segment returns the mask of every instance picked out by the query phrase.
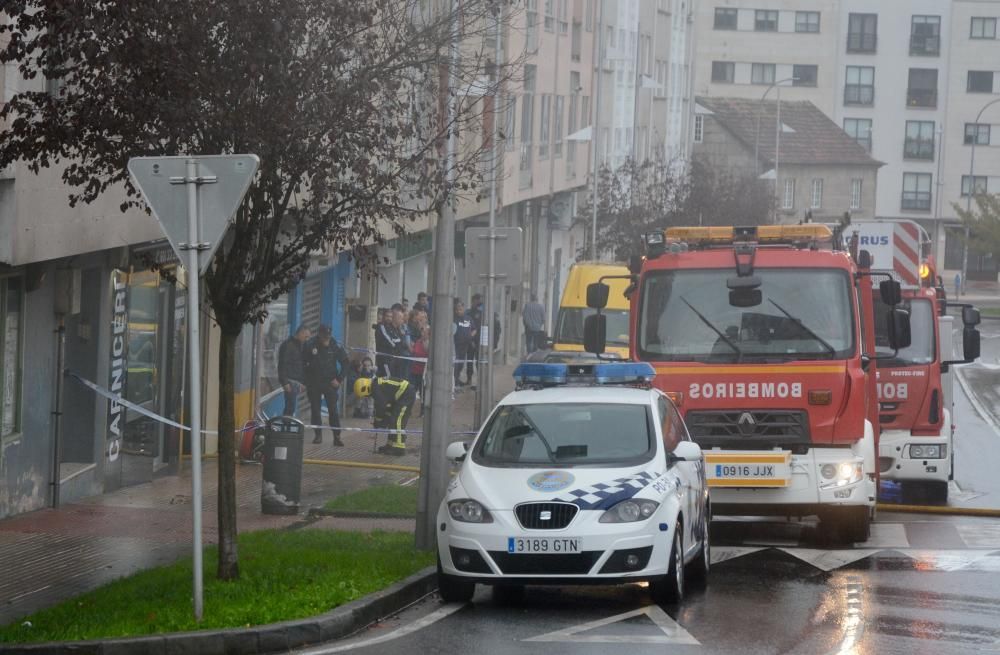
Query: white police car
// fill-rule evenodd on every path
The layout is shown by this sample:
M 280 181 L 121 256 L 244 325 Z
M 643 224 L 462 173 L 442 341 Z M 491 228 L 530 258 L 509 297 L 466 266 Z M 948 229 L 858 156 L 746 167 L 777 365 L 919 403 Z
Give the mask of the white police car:
M 519 388 L 500 402 L 469 449 L 465 443 L 451 443 L 447 457 L 463 462 L 438 512 L 439 593 L 447 601 L 471 599 L 476 583 L 503 585 L 649 582 L 656 601 L 680 601 L 685 590 L 685 576 L 704 582 L 710 565 L 709 525 L 710 509 L 701 449 L 691 441 L 681 416 L 664 394 L 650 386 L 655 371 L 647 364 L 612 363 L 585 365 L 522 363 L 514 373 Z

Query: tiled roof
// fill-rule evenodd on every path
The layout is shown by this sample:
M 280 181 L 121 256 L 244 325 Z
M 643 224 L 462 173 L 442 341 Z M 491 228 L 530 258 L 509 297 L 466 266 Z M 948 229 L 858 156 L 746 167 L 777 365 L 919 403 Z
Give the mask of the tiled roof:
M 809 101 L 783 101 L 781 103 L 781 122 L 784 127 L 780 140 L 780 164 L 880 166 L 884 164 L 872 158 L 866 150 Z M 753 152 L 756 138 L 760 162 L 773 166 L 774 161 L 777 101 L 769 100 L 762 103 L 757 100 L 739 98 L 697 97 L 698 105 L 712 112 L 712 116 Z M 757 131 L 759 111 L 759 132 Z

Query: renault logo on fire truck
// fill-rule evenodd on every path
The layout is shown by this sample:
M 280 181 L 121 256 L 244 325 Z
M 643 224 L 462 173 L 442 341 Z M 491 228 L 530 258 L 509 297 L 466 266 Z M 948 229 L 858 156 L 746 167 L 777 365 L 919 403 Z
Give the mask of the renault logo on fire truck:
M 732 382 L 722 383 L 691 383 L 688 391 L 690 399 L 727 399 L 731 398 L 737 399 L 802 398 L 802 382 Z
M 737 426 L 741 434 L 746 435 L 750 435 L 755 431 L 756 421 L 753 415 L 749 412 L 743 412 L 739 417 L 737 421 Z

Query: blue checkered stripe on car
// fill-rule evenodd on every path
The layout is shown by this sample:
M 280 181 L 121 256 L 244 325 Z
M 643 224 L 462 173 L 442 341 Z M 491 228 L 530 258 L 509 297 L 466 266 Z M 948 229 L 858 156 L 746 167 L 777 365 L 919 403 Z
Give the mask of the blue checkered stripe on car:
M 659 473 L 643 471 L 635 474 L 604 483 L 598 483 L 593 485 L 572 490 L 560 496 L 553 500 L 571 503 L 585 510 L 602 510 L 607 509 L 619 502 L 632 497 L 659 477 Z

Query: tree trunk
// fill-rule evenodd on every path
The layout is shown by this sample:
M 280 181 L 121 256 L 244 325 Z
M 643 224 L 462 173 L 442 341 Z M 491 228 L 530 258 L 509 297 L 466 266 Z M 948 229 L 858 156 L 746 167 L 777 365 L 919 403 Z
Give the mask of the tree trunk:
M 219 553 L 217 577 L 221 580 L 235 580 L 239 578 L 237 543 L 236 484 L 235 475 L 236 460 L 234 391 L 236 342 L 240 331 L 233 332 L 222 328 L 219 354 L 218 408 L 218 517 Z

